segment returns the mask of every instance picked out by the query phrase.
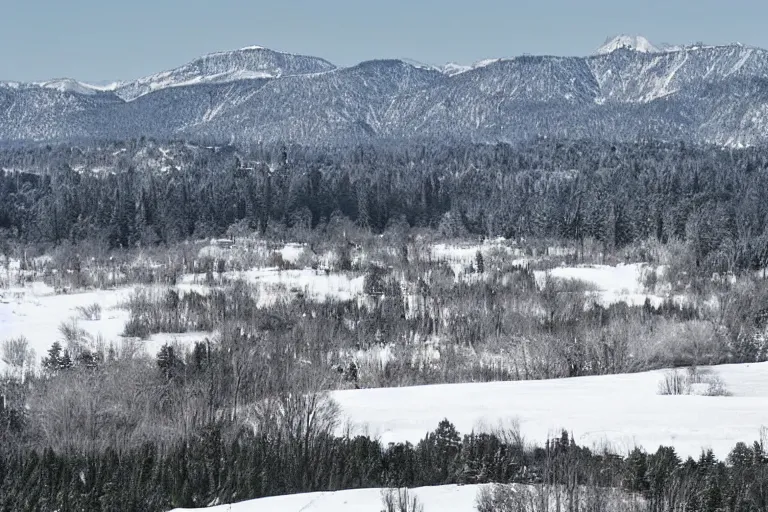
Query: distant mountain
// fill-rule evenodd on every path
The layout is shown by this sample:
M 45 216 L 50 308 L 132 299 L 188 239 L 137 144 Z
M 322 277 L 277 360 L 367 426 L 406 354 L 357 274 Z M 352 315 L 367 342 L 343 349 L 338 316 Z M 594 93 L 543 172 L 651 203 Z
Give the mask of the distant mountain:
M 402 60 L 368 61 L 349 68 L 338 68 L 324 59 L 287 54 L 256 47 L 207 55 L 179 68 L 131 82 L 98 87 L 67 79 L 38 84 L 0 83 L 0 143 L 57 142 L 88 139 L 175 138 L 221 142 L 281 141 L 308 144 L 348 144 L 383 139 L 454 139 L 489 142 L 526 140 L 534 137 L 597 138 L 632 141 L 642 139 L 678 140 L 738 147 L 768 142 L 768 51 L 741 45 L 668 47 L 651 45 L 644 37 L 610 38 L 597 54 L 587 57 L 528 56 L 480 61 L 471 66 L 451 64 L 438 68 Z
M 464 65 L 452 62 L 444 65 L 440 69 L 445 75 L 451 76 L 465 72 L 474 68 L 470 65 Z
M 208 54 L 181 67 L 120 85 L 115 90 L 117 95 L 128 101 L 159 89 L 206 83 L 225 83 L 245 79 L 270 78 L 326 72 L 335 69 L 334 65 L 320 58 L 281 53 L 258 46 L 252 46 L 233 51 Z
M 627 49 L 643 53 L 657 53 L 661 50 L 653 45 L 645 38 L 641 36 L 635 36 L 621 35 L 612 38 L 608 38 L 604 44 L 595 52 L 599 55 L 611 53 L 619 49 Z
M 103 92 L 114 91 L 118 85 L 117 83 L 102 86 L 81 82 L 73 79 L 65 78 L 63 79 L 56 79 L 44 82 L 40 82 L 32 85 L 37 85 L 44 88 L 53 89 L 63 92 L 75 93 L 85 95 L 91 95 Z

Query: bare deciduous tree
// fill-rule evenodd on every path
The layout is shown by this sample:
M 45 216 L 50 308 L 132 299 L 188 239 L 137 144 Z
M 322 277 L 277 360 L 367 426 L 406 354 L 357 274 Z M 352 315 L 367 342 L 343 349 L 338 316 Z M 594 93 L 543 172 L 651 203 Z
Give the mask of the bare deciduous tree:
M 35 357 L 34 350 L 29 347 L 29 342 L 24 336 L 16 338 L 7 339 L 2 342 L 2 355 L 0 359 L 10 367 L 12 376 L 16 378 L 22 379 L 27 369 L 34 367 Z

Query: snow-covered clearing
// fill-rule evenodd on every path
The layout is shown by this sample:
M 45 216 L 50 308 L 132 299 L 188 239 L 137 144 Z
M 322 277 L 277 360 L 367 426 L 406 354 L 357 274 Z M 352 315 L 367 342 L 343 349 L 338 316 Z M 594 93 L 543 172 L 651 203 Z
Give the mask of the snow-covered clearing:
M 276 268 L 261 268 L 240 272 L 224 272 L 223 277 L 231 281 L 240 280 L 256 285 L 259 290 L 259 305 L 264 306 L 282 298 L 287 299 L 296 292 L 304 293 L 307 298 L 321 301 L 329 299 L 350 300 L 363 293 L 364 276 L 340 273 L 328 273 L 311 269 L 293 270 L 280 270 Z M 185 285 L 192 285 L 204 282 L 206 276 L 189 274 L 182 277 L 181 283 Z
M 286 262 L 295 263 L 297 262 L 306 249 L 304 245 L 295 243 L 289 243 L 284 246 L 280 251 L 281 256 Z
M 596 289 L 588 293 L 596 298 L 604 307 L 623 301 L 629 305 L 641 306 L 648 298 L 656 308 L 663 302 L 664 298 L 647 291 L 641 282 L 645 272 L 656 272 L 657 270 L 640 263 L 624 265 L 611 266 L 601 265 L 588 265 L 573 267 L 558 267 L 545 271 L 535 271 L 534 275 L 538 286 L 542 287 L 547 279 L 572 279 L 584 282 Z
M 431 257 L 435 260 L 448 262 L 456 275 L 463 273 L 465 268 L 475 263 L 478 251 L 482 254 L 483 258 L 487 258 L 494 252 L 504 255 L 511 258 L 519 258 L 512 263 L 523 264 L 528 260 L 521 258 L 524 254 L 521 248 L 508 246 L 503 238 L 496 240 L 488 240 L 481 244 L 436 244 L 431 247 Z
M 63 337 L 60 331 L 60 325 L 67 323 L 83 330 L 93 340 L 94 346 L 101 339 L 108 347 L 111 342 L 117 350 L 125 340 L 121 337 L 130 312 L 121 308 L 137 287 L 125 287 L 112 290 L 101 290 L 56 294 L 52 288 L 40 282 L 33 282 L 30 286 L 4 289 L 0 289 L 0 341 L 24 336 L 28 341 L 30 349 L 34 350 L 37 362 L 40 362 L 55 341 L 62 341 Z M 177 343 L 188 346 L 210 334 L 202 333 L 187 333 L 183 334 L 154 334 L 148 340 L 140 341 L 136 346 L 151 355 L 156 354 L 165 343 Z M 101 305 L 101 317 L 94 320 L 85 320 L 78 308 L 86 308 L 93 304 Z M 0 371 L 5 367 L 5 363 L 0 360 Z
M 257 499 L 229 505 L 221 505 L 205 509 L 214 512 L 361 512 L 382 510 L 381 489 L 374 488 L 331 492 L 322 492 L 288 495 Z M 426 512 L 474 512 L 477 494 L 482 485 L 446 485 L 442 486 L 416 488 L 411 491 L 424 506 Z M 175 512 L 181 512 L 188 509 L 176 509 Z
M 29 342 L 30 348 L 34 350 L 39 361 L 55 341 L 63 339 L 59 330 L 60 324 L 76 319 L 77 326 L 87 332 L 94 340 L 100 337 L 107 341 L 117 341 L 124 328 L 129 312 L 116 307 L 125 301 L 131 292 L 131 287 L 115 290 L 103 290 L 55 295 L 53 289 L 38 282 L 29 287 L 0 290 L 0 340 L 24 336 Z M 83 320 L 77 307 L 86 307 L 97 302 L 102 308 L 101 318 L 97 320 Z M 0 362 L 0 368 L 5 363 Z
M 432 257 L 437 260 L 441 260 L 466 263 L 468 264 L 474 262 L 478 250 L 482 253 L 484 257 L 494 250 L 500 251 L 508 254 L 512 256 L 522 256 L 522 251 L 517 248 L 513 248 L 503 244 L 503 241 L 488 241 L 482 244 L 435 244 L 431 250 Z
M 703 448 L 712 448 L 718 457 L 724 458 L 738 441 L 751 442 L 759 438 L 761 426 L 768 426 L 768 363 L 714 366 L 732 396 L 724 397 L 692 396 L 663 396 L 658 394 L 658 387 L 666 371 L 537 381 L 479 383 L 339 391 L 333 394 L 343 410 L 343 425 L 351 424 L 355 431 L 379 437 L 385 443 L 406 441 L 417 442 L 436 427 L 440 420 L 447 417 L 461 433 L 519 423 L 520 431 L 528 441 L 540 444 L 563 428 L 572 433 L 579 444 L 602 446 L 606 443 L 617 452 L 627 452 L 637 445 L 654 452 L 660 445 L 671 445 L 683 456 L 698 456 Z
M 23 336 L 29 341 L 29 346 L 35 353 L 38 364 L 55 341 L 63 339 L 59 327 L 65 323 L 73 323 L 95 342 L 102 340 L 108 345 L 112 341 L 117 349 L 124 340 L 121 336 L 130 313 L 121 307 L 136 290 L 136 286 L 123 287 L 113 290 L 100 290 L 55 294 L 54 289 L 40 282 L 34 282 L 27 286 L 0 289 L 0 341 Z M 329 299 L 350 300 L 362 293 L 364 276 L 320 272 L 309 269 L 280 271 L 274 268 L 224 273 L 227 279 L 240 279 L 256 284 L 259 289 L 259 302 L 263 307 L 281 298 L 288 298 L 299 292 L 312 299 L 320 301 Z M 178 343 L 188 347 L 212 333 L 187 333 L 183 334 L 157 334 L 138 344 L 150 355 L 155 354 L 164 343 Z M 180 292 L 208 293 L 210 287 L 205 284 L 205 277 L 201 275 L 185 275 L 177 287 Z M 101 305 L 101 317 L 94 320 L 86 320 L 78 309 L 87 307 L 93 304 Z M 0 360 L 0 371 L 6 365 Z

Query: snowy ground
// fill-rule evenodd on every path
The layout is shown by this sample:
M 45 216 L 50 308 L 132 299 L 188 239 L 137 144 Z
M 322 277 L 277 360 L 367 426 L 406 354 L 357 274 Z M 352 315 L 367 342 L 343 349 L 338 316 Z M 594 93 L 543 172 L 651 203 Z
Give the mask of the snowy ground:
M 286 261 L 295 264 L 304 253 L 306 249 L 304 245 L 300 244 L 293 243 L 289 243 L 284 246 L 280 251 L 282 258 Z
M 660 445 L 673 445 L 680 455 L 697 457 L 703 448 L 712 448 L 718 457 L 724 458 L 738 441 L 751 442 L 759 438 L 761 426 L 768 426 L 768 363 L 718 366 L 714 369 L 733 396 L 726 397 L 690 396 L 663 396 L 658 394 L 658 386 L 666 372 L 660 371 L 632 374 L 537 381 L 483 383 L 340 391 L 333 393 L 344 414 L 344 428 L 349 422 L 355 431 L 378 437 L 385 443 L 403 441 L 418 442 L 444 418 L 448 418 L 463 434 L 518 422 L 522 433 L 528 441 L 540 444 L 563 428 L 568 429 L 579 443 L 588 446 L 608 446 L 623 454 L 637 445 L 654 452 Z
M 34 350 L 37 362 L 46 356 L 48 350 L 55 341 L 63 339 L 60 328 L 63 323 L 74 323 L 79 328 L 86 331 L 95 344 L 100 338 L 108 347 L 111 342 L 118 351 L 125 338 L 121 337 L 130 312 L 119 307 L 134 293 L 135 287 L 126 287 L 113 290 L 99 290 L 55 295 L 53 289 L 40 282 L 34 282 L 31 286 L 20 288 L 0 289 L 0 341 L 24 336 L 28 340 L 30 349 Z M 182 334 L 155 334 L 137 345 L 151 355 L 156 354 L 165 343 L 178 343 L 184 345 L 190 345 L 210 334 L 204 333 L 186 333 Z M 97 320 L 84 320 L 77 307 L 86 307 L 97 302 L 102 308 L 101 318 Z M 0 372 L 4 369 L 5 363 L 0 360 Z
M 351 275 L 340 273 L 326 273 L 321 270 L 306 269 L 298 270 L 280 270 L 276 268 L 261 268 L 240 272 L 224 272 L 223 277 L 229 280 L 241 280 L 256 285 L 259 289 L 259 305 L 264 306 L 281 298 L 288 298 L 298 292 L 302 292 L 309 298 L 320 301 L 328 299 L 350 300 L 362 294 L 363 290 L 364 276 Z M 205 275 L 200 275 L 189 274 L 182 277 L 181 283 L 188 286 L 205 282 Z
M 95 339 L 100 336 L 107 341 L 116 340 L 123 331 L 129 313 L 116 307 L 130 295 L 131 288 L 55 295 L 53 289 L 41 283 L 34 283 L 31 287 L 0 290 L 0 340 L 25 336 L 36 354 L 38 360 L 45 356 L 47 351 L 54 342 L 63 339 L 58 329 L 62 323 L 76 319 L 78 327 L 85 330 Z M 101 320 L 88 321 L 81 319 L 76 307 L 85 307 L 96 302 L 102 306 Z M 0 370 L 4 363 L 0 362 Z
M 656 269 L 649 268 L 643 263 L 612 266 L 600 265 L 587 265 L 575 267 L 557 267 L 547 271 L 535 271 L 534 275 L 538 286 L 543 286 L 547 279 L 573 279 L 584 282 L 595 289 L 589 293 L 605 307 L 622 301 L 629 305 L 642 306 L 647 298 L 657 307 L 663 302 L 664 298 L 646 290 L 642 283 L 643 272 L 656 272 Z
M 214 512 L 374 512 L 382 509 L 380 489 L 360 489 L 334 492 L 322 492 L 279 496 L 246 501 L 230 505 L 222 505 L 205 509 Z M 425 512 L 474 512 L 477 493 L 482 486 L 478 485 L 447 485 L 443 486 L 416 488 L 411 491 L 424 506 Z M 181 512 L 188 509 L 176 509 L 175 512 Z
M 59 329 L 62 324 L 75 322 L 78 328 L 83 329 L 95 341 L 101 339 L 108 345 L 114 341 L 116 348 L 124 341 L 121 336 L 129 316 L 128 310 L 118 307 L 124 304 L 135 290 L 135 285 L 111 290 L 100 290 L 55 294 L 54 289 L 40 282 L 35 282 L 25 287 L 0 288 L 0 341 L 25 336 L 39 363 L 54 342 L 63 339 Z M 259 303 L 263 306 L 282 298 L 293 297 L 298 291 L 315 300 L 325 300 L 330 298 L 349 300 L 362 294 L 364 277 L 360 276 L 316 271 L 311 269 L 278 271 L 275 267 L 239 272 L 226 272 L 225 277 L 231 279 L 241 279 L 259 286 Z M 155 354 L 164 343 L 175 342 L 188 346 L 211 333 L 187 333 L 182 335 L 176 334 L 158 334 L 139 344 L 150 354 Z M 177 287 L 181 291 L 194 291 L 205 294 L 209 289 L 203 275 L 185 275 Z M 77 308 L 86 307 L 96 302 L 103 309 L 99 320 L 84 320 Z M 0 360 L 0 372 L 6 366 Z M 289 251 L 299 249 L 292 246 Z
M 504 239 L 497 239 L 495 240 L 487 240 L 481 244 L 473 244 L 469 243 L 461 244 L 436 244 L 431 247 L 430 252 L 430 256 L 435 260 L 447 262 L 451 267 L 454 273 L 457 277 L 465 272 L 467 268 L 475 264 L 478 250 L 487 259 L 493 251 L 505 255 L 511 259 L 510 264 L 524 265 L 528 260 L 523 257 L 523 250 L 517 247 L 512 247 L 506 244 Z

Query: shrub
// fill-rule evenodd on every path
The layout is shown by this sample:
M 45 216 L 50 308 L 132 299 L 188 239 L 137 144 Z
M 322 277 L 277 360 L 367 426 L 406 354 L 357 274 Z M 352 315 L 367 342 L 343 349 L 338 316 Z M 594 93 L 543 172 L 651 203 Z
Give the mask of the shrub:
M 131 315 L 124 328 L 123 336 L 130 337 L 134 337 L 144 339 L 148 338 L 152 334 L 147 319 L 138 314 L 131 314 Z
M 34 350 L 30 348 L 28 340 L 23 336 L 17 338 L 4 340 L 0 346 L 0 360 L 4 362 L 8 365 L 21 376 L 26 368 L 28 369 L 34 365 L 35 358 L 35 354 Z M 2 397 L 0 397 L 0 405 L 2 405 Z
M 659 283 L 658 275 L 656 269 L 652 267 L 645 267 L 642 272 L 639 278 L 640 282 L 643 286 L 646 291 L 650 292 L 654 292 L 656 288 Z
M 93 340 L 90 334 L 79 326 L 76 319 L 72 318 L 70 322 L 62 322 L 59 327 L 59 331 L 66 345 L 74 354 L 78 354 L 83 348 L 90 345 Z
M 688 393 L 690 386 L 683 374 L 676 370 L 666 372 L 663 380 L 659 383 L 659 395 L 683 395 Z
M 369 295 L 381 295 L 385 293 L 387 271 L 379 266 L 371 265 L 367 271 L 364 278 L 363 292 Z
M 80 306 L 76 308 L 80 315 L 83 320 L 92 321 L 100 320 L 102 313 L 102 308 L 100 304 L 96 303 L 91 304 L 86 306 Z
M 417 496 L 410 493 L 409 489 L 405 488 L 393 489 L 382 490 L 382 503 L 383 507 L 382 512 L 424 512 L 424 508 Z
M 273 252 L 269 257 L 266 263 L 267 267 L 276 267 L 280 270 L 291 270 L 295 268 L 293 264 L 283 258 L 282 253 L 278 252 Z
M 664 378 L 659 384 L 659 394 L 664 395 L 684 395 L 693 394 L 707 396 L 730 396 L 722 379 L 710 370 L 702 370 L 694 366 L 688 368 L 685 374 L 676 370 L 670 371 L 666 373 Z
M 708 385 L 707 389 L 705 393 L 706 396 L 730 396 L 731 394 L 727 389 L 725 383 L 719 376 L 715 375 L 708 379 Z
M 495 485 L 482 487 L 478 492 L 476 500 L 476 510 L 479 512 L 525 512 L 533 509 L 534 500 L 530 492 L 526 489 L 515 490 L 512 485 L 508 485 L 495 484 Z

